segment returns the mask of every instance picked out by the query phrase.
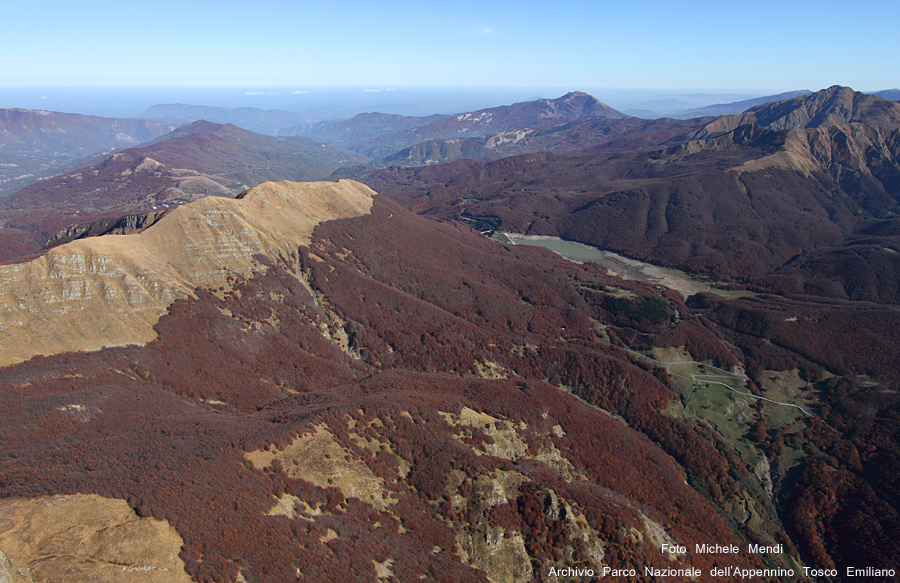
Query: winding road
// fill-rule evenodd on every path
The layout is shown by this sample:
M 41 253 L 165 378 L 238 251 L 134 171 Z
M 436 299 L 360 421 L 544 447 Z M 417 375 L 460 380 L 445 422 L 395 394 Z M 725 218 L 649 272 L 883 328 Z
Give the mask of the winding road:
M 684 361 L 666 362 L 660 361 L 625 347 L 626 351 L 636 356 L 640 357 L 666 369 L 670 366 L 675 365 L 699 365 L 719 371 L 726 374 L 693 374 L 692 379 L 694 382 L 721 386 L 730 390 L 735 393 L 755 399 L 781 406 L 795 408 L 799 410 L 807 416 L 813 417 L 812 414 L 797 404 L 779 402 L 774 400 L 738 390 L 722 382 L 711 380 L 706 380 L 698 377 L 704 377 L 713 379 L 718 378 L 744 382 L 748 380 L 747 376 L 741 373 L 734 373 L 708 364 L 695 361 Z

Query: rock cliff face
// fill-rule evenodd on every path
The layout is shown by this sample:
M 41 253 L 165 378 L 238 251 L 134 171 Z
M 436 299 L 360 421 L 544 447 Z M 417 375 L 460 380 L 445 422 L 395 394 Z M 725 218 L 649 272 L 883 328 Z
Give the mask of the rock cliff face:
M 115 234 L 123 235 L 141 232 L 154 224 L 167 214 L 169 209 L 159 211 L 124 215 L 104 218 L 66 227 L 46 243 L 45 248 L 52 248 L 79 239 Z
M 156 224 L 140 234 L 82 239 L 55 248 L 31 262 L 0 267 L 0 331 L 5 337 L 0 354 L 0 365 L 19 362 L 38 354 L 48 355 L 67 351 L 94 350 L 107 346 L 145 343 L 156 337 L 152 327 L 175 299 L 191 297 L 196 287 L 217 288 L 227 285 L 230 278 L 249 277 L 260 265 L 255 256 L 263 255 L 273 259 L 295 257 L 298 246 L 307 243 L 314 227 L 322 221 L 364 215 L 372 204 L 373 191 L 360 184 L 344 181 L 337 183 L 265 183 L 247 192 L 240 200 L 210 197 L 175 209 Z

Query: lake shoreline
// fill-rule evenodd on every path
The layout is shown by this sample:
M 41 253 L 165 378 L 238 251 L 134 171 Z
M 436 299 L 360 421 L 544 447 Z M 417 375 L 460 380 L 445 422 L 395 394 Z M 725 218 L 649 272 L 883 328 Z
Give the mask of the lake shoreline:
M 708 292 L 729 297 L 736 294 L 749 295 L 748 292 L 728 292 L 714 287 L 710 282 L 702 280 L 679 270 L 655 265 L 626 257 L 617 253 L 578 242 L 570 241 L 553 236 L 530 235 L 497 231 L 513 245 L 537 246 L 546 248 L 576 263 L 592 262 L 603 265 L 610 274 L 624 279 L 637 280 L 674 289 L 686 298 L 697 293 Z

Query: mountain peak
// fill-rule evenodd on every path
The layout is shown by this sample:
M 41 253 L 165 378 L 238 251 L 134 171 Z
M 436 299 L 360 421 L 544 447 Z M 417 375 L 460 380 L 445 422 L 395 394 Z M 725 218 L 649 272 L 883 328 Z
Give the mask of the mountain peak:
M 186 134 L 191 134 L 225 130 L 240 133 L 251 134 L 252 132 L 230 123 L 218 123 L 201 119 L 189 123 L 179 127 L 175 131 L 181 131 Z
M 825 127 L 855 123 L 863 123 L 884 129 L 892 129 L 900 126 L 900 105 L 877 96 L 857 92 L 849 87 L 835 85 L 826 89 L 784 101 L 758 106 L 747 111 L 745 115 L 753 115 L 753 123 L 775 129 L 783 129 Z
M 625 115 L 587 93 L 579 91 L 572 91 L 558 98 L 550 100 L 542 100 L 520 104 L 515 104 L 525 107 L 533 106 L 540 107 L 549 107 L 553 110 L 542 114 L 547 117 L 572 118 L 600 117 L 619 118 L 626 117 Z
M 742 114 L 728 115 L 718 118 L 696 133 L 694 137 L 703 138 L 728 132 L 742 125 L 753 124 L 776 130 L 820 128 L 862 123 L 883 130 L 892 130 L 900 127 L 900 104 L 878 96 L 857 92 L 849 87 L 835 85 L 825 89 L 781 101 L 763 104 L 749 109 Z

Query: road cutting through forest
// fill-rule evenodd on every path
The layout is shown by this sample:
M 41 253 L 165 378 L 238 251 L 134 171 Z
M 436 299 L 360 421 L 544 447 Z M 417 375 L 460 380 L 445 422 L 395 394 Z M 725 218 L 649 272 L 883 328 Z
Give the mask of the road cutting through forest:
M 702 379 L 697 377 L 720 378 L 734 380 L 741 382 L 746 382 L 749 378 L 742 373 L 734 373 L 708 364 L 695 361 L 684 361 L 666 362 L 660 361 L 630 349 L 624 348 L 627 352 L 640 357 L 664 368 L 674 365 L 697 365 L 715 369 L 725 374 L 716 375 L 712 374 L 692 374 L 691 377 L 694 382 L 722 386 L 730 390 L 735 393 L 755 399 L 781 406 L 790 407 L 798 409 L 809 417 L 813 417 L 812 414 L 797 404 L 779 402 L 771 399 L 746 392 L 740 391 L 722 382 Z

